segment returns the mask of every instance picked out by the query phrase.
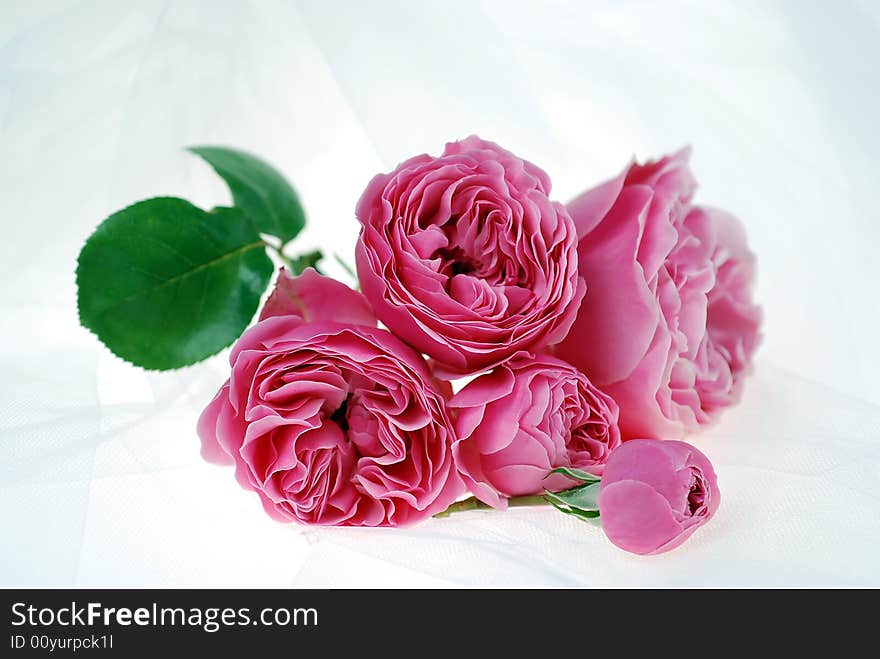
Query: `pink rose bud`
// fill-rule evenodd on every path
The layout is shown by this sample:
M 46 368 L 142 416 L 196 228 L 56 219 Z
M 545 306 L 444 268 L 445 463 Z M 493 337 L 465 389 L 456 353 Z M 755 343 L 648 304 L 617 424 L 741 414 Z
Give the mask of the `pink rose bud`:
M 545 489 L 557 490 L 572 486 L 572 480 L 558 473 L 547 477 L 548 472 L 558 467 L 573 467 L 600 475 L 608 456 L 621 442 L 617 421 L 618 410 L 614 400 L 594 387 L 585 376 L 570 365 L 552 356 L 521 352 L 492 371 L 473 380 L 454 397 L 450 404 L 458 413 L 455 426 L 459 440 L 453 446 L 456 463 L 465 483 L 478 499 L 496 508 L 505 508 L 509 497 L 544 493 Z
M 376 319 L 363 295 L 334 279 L 320 275 L 312 268 L 307 268 L 298 276 L 292 277 L 283 266 L 279 271 L 274 290 L 265 303 L 259 315 L 261 321 L 273 316 L 294 315 L 301 317 L 305 321 L 324 320 L 376 327 L 377 323 Z
M 620 427 L 624 438 L 652 436 L 676 439 L 712 421 L 725 408 L 737 402 L 759 340 L 761 313 L 752 296 L 756 260 L 747 247 L 744 229 L 736 217 L 719 210 L 691 205 L 696 184 L 688 166 L 688 150 L 643 165 L 631 164 L 617 177 L 583 194 L 567 205 L 579 233 L 578 265 L 588 289 L 568 337 L 556 347 L 555 353 L 583 371 L 593 383 L 614 397 L 620 407 Z
M 357 270 L 362 289 L 380 321 L 399 337 L 436 361 L 443 374 L 473 373 L 493 367 L 520 350 L 536 351 L 561 340 L 567 333 L 586 288 L 577 273 L 576 230 L 565 207 L 549 199 L 551 183 L 544 171 L 493 143 L 472 136 L 460 142 L 449 143 L 441 156 L 419 155 L 400 164 L 392 173 L 376 175 L 357 203 L 356 214 L 362 226 L 356 251 Z
M 231 376 L 202 414 L 198 424 L 203 457 L 212 462 L 234 465 L 239 484 L 258 494 L 266 511 L 275 519 L 310 524 L 357 526 L 400 526 L 412 524 L 445 509 L 464 490 L 452 459 L 453 423 L 446 407 L 447 386 L 435 380 L 422 357 L 388 332 L 374 327 L 375 321 L 362 295 L 309 269 L 301 277 L 291 278 L 282 270 L 277 286 L 264 307 L 261 321 L 243 334 L 230 353 Z
M 698 528 L 713 516 L 720 503 L 720 494 L 714 469 L 706 456 L 694 447 L 684 442 L 671 440 L 635 439 L 625 443 L 611 453 L 602 476 L 598 501 L 602 528 L 611 542 L 622 549 L 637 554 L 659 554 L 678 547 Z

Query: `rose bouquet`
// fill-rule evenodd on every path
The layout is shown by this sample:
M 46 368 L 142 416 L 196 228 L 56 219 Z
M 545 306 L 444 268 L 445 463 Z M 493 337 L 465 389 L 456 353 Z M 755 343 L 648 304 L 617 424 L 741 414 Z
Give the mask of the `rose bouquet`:
M 722 211 L 693 204 L 695 184 L 685 151 L 641 165 L 633 163 L 616 177 L 582 194 L 566 206 L 552 200 L 550 179 L 544 171 L 495 144 L 473 136 L 447 145 L 440 156 L 418 155 L 370 181 L 355 208 L 360 230 L 355 256 L 359 291 L 322 274 L 322 252 L 290 256 L 290 246 L 306 221 L 294 189 L 268 164 L 243 152 L 217 147 L 193 148 L 228 183 L 235 205 L 206 211 L 175 197 L 142 201 L 107 218 L 83 246 L 77 272 L 80 320 L 116 354 L 144 368 L 169 369 L 196 363 L 232 343 L 230 375 L 197 422 L 205 460 L 234 466 L 238 483 L 257 494 L 268 514 L 280 521 L 327 525 L 402 526 L 471 509 L 545 504 L 602 527 L 613 544 L 636 554 L 654 554 L 674 549 L 714 515 L 720 501 L 715 472 L 704 454 L 679 439 L 707 425 L 738 400 L 758 342 L 761 314 L 751 294 L 755 265 L 739 221 Z M 247 330 L 277 266 L 274 289 Z

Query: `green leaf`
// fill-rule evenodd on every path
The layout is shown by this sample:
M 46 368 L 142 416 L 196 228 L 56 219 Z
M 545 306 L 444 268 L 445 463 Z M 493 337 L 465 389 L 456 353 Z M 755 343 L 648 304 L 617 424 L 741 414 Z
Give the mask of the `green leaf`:
M 213 146 L 192 146 L 188 150 L 204 159 L 228 185 L 236 206 L 242 209 L 260 232 L 279 237 L 283 245 L 294 238 L 305 226 L 305 214 L 296 192 L 287 180 L 272 166 L 255 156 L 232 148 Z
M 311 267 L 316 269 L 320 275 L 320 271 L 317 266 L 318 262 L 323 259 L 323 254 L 319 249 L 288 259 L 291 275 L 296 276 L 302 273 L 306 268 Z
M 180 198 L 153 198 L 134 204 L 108 217 L 92 234 L 80 252 L 77 271 L 78 303 L 81 324 L 96 334 L 114 354 L 143 368 L 163 370 L 181 367 L 200 361 L 232 343 L 250 323 L 274 269 L 256 229 L 238 208 L 217 208 L 209 213 Z
M 548 475 L 557 473 L 562 474 L 574 480 L 582 481 L 584 483 L 595 483 L 600 481 L 600 478 L 592 474 L 575 468 L 565 467 L 559 467 L 552 470 Z

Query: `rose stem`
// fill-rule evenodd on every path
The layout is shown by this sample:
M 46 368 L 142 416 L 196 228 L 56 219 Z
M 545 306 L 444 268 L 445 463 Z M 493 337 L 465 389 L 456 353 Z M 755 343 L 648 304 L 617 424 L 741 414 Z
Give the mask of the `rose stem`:
M 294 269 L 293 263 L 290 258 L 283 254 L 284 244 L 276 246 L 276 245 L 265 240 L 263 240 L 264 245 L 273 252 L 282 263 L 290 272 L 291 276 Z
M 438 518 L 442 518 L 447 517 L 453 513 L 472 510 L 493 510 L 495 509 L 472 496 L 464 500 L 452 503 L 449 507 L 440 513 L 436 513 L 433 517 Z M 543 495 L 529 495 L 525 496 L 512 497 L 508 499 L 508 507 L 522 507 L 546 505 L 549 503 Z

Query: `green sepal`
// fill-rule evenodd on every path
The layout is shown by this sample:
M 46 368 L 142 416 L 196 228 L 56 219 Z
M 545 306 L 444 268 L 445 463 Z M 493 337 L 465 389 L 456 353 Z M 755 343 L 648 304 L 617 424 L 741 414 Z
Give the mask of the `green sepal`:
M 315 250 L 287 259 L 291 276 L 296 276 L 302 273 L 306 268 L 311 267 L 315 269 L 320 274 L 322 274 L 318 264 L 324 257 L 323 252 L 319 250 Z
M 597 501 L 600 489 L 600 483 L 594 483 L 589 485 L 574 488 L 557 493 L 547 492 L 545 495 L 548 499 L 556 501 L 563 505 L 585 512 L 596 512 L 597 515 L 599 509 Z
M 558 467 L 549 472 L 548 477 L 552 474 L 561 474 L 575 480 L 588 484 L 600 482 L 600 478 L 583 470 L 569 467 Z

